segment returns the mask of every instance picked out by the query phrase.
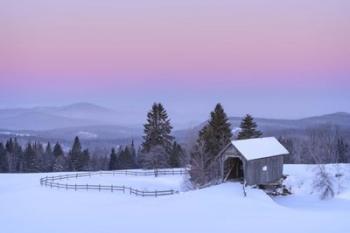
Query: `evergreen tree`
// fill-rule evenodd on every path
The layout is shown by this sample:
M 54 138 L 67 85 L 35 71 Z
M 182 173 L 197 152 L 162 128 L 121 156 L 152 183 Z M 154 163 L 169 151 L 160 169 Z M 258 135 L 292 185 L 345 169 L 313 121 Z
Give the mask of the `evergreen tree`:
M 125 147 L 125 149 L 121 151 L 120 155 L 119 156 L 119 165 L 121 169 L 130 169 L 134 167 L 134 162 L 132 158 L 132 155 L 128 147 Z
M 250 115 L 248 113 L 242 121 L 240 125 L 241 130 L 238 135 L 237 139 L 242 139 L 259 138 L 261 135 L 262 137 L 262 132 L 258 130 L 257 129 L 257 125 L 254 121 L 253 117 Z
M 86 171 L 90 170 L 89 166 L 90 154 L 88 149 L 86 149 L 82 152 L 81 156 L 80 165 L 80 169 L 78 170 L 82 170 Z
M 67 164 L 66 157 L 62 154 L 60 155 L 58 155 L 55 159 L 52 169 L 53 172 L 59 172 L 66 171 L 67 169 Z
M 35 151 L 37 161 L 38 171 L 43 171 L 45 168 L 45 161 L 44 149 L 43 145 L 39 142 L 34 142 L 33 146 L 33 150 Z
M 9 172 L 18 172 L 22 171 L 22 160 L 23 162 L 22 154 L 22 150 L 19 144 L 18 143 L 16 138 L 14 139 L 10 138 L 6 143 L 5 147 L 8 154 Z
M 137 155 L 134 143 L 134 141 L 133 139 L 130 147 L 130 148 L 132 163 L 132 168 L 136 168 L 138 167 L 137 164 Z
M 119 169 L 118 157 L 116 153 L 114 148 L 112 148 L 110 156 L 109 166 L 109 170 L 115 170 Z
M 23 171 L 26 172 L 39 172 L 40 170 L 38 159 L 36 152 L 34 148 L 35 146 L 30 143 L 28 143 L 24 153 L 24 162 Z
M 7 172 L 9 171 L 9 167 L 8 162 L 7 153 L 5 147 L 1 142 L 0 145 L 0 172 Z
M 148 169 L 154 169 L 155 171 L 155 176 L 159 175 L 158 174 L 158 169 L 162 168 L 166 168 L 169 166 L 168 161 L 168 157 L 166 156 L 166 152 L 163 146 L 157 145 L 159 146 L 152 147 L 150 151 L 149 152 L 145 154 L 144 167 Z
M 167 153 L 170 149 L 173 138 L 170 134 L 171 134 L 172 127 L 166 111 L 161 103 L 154 103 L 151 110 L 147 113 L 147 122 L 144 126 L 144 130 L 145 136 L 143 137 L 144 141 L 142 145 L 143 151 L 145 153 L 149 152 L 153 147 L 158 146 L 162 146 Z
M 202 140 L 203 142 L 205 152 L 214 158 L 226 145 L 230 143 L 232 137 L 231 126 L 222 106 L 219 102 L 215 108 L 213 112 L 211 112 L 209 121 L 207 125 L 203 127 L 203 128 L 199 133 L 199 140 Z
M 173 142 L 172 148 L 170 152 L 169 161 L 169 166 L 173 168 L 176 168 L 180 167 L 181 160 L 183 156 L 184 153 L 183 150 L 180 145 L 175 142 Z
M 191 158 L 190 165 L 191 163 L 190 179 L 195 186 L 200 186 L 214 181 L 218 178 L 219 174 L 219 163 L 215 159 L 218 154 L 224 147 L 230 143 L 232 137 L 231 126 L 228 119 L 226 114 L 221 104 L 217 104 L 213 112 L 211 112 L 209 121 L 207 125 L 203 127 L 199 134 L 197 141 L 194 147 L 191 152 Z
M 54 157 L 50 142 L 48 142 L 46 146 L 45 151 L 43 155 L 42 164 L 42 171 L 49 172 L 53 171 L 52 170 L 55 159 L 55 157 Z
M 349 146 L 341 136 L 337 141 L 336 149 L 337 159 L 339 163 L 346 163 L 350 162 Z
M 69 154 L 70 156 L 70 165 L 72 170 L 75 171 L 79 171 L 82 167 L 82 149 L 80 141 L 78 137 L 75 137 L 74 142 L 72 146 L 72 148 Z
M 53 152 L 54 157 L 56 158 L 62 155 L 64 155 L 63 149 L 62 149 L 61 145 L 57 142 L 54 147 Z

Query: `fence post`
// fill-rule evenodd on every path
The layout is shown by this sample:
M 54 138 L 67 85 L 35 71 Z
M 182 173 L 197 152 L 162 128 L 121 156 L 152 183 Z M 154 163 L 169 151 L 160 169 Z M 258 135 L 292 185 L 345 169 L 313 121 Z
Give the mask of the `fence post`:
M 101 185 L 99 183 L 99 193 L 101 190 Z
M 88 184 L 86 184 L 86 189 L 88 192 Z
M 75 183 L 75 192 L 77 189 L 77 185 Z
M 155 192 L 155 197 L 157 197 L 157 189 Z
M 65 184 L 66 187 L 66 191 L 68 188 L 68 184 L 66 182 L 66 186 Z
M 111 192 L 113 192 L 113 185 L 111 185 Z

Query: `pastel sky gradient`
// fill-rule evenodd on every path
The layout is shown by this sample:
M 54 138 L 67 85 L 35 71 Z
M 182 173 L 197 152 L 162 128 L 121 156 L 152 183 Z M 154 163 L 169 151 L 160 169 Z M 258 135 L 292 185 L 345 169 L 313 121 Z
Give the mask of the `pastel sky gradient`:
M 217 101 L 223 102 L 230 115 L 240 115 L 247 112 L 260 116 L 283 117 L 297 117 L 339 111 L 350 111 L 350 1 L 346 0 L 264 0 L 177 0 L 130 0 L 126 1 L 110 0 L 29 0 L 0 0 L 0 72 L 1 86 L 5 86 L 0 93 L 0 107 L 58 104 L 80 101 L 90 101 L 137 114 L 142 113 L 155 101 L 164 101 L 179 123 L 187 111 L 193 111 L 184 121 L 200 120 L 206 118 L 209 111 Z

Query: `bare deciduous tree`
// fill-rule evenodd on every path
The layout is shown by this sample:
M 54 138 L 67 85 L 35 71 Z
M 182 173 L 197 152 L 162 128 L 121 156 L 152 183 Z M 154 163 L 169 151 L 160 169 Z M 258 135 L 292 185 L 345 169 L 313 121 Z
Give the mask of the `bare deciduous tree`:
M 323 164 L 319 164 L 318 167 L 316 174 L 316 177 L 313 183 L 313 187 L 316 191 L 320 192 L 320 197 L 322 200 L 330 198 L 333 198 L 335 194 L 334 187 L 334 179 L 331 174 L 327 171 L 325 165 Z

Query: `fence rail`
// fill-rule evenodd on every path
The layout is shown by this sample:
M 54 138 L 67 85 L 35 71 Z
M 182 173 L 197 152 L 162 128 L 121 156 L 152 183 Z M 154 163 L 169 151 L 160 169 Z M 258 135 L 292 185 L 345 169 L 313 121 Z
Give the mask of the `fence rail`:
M 118 191 L 132 195 L 140 196 L 145 197 L 149 196 L 156 197 L 161 196 L 172 195 L 179 192 L 175 190 L 159 190 L 151 191 L 139 190 L 131 187 L 125 186 L 107 185 L 85 184 L 76 184 L 60 183 L 56 181 L 67 179 L 83 177 L 98 175 L 120 175 L 143 176 L 148 176 L 171 175 L 183 175 L 188 173 L 186 169 L 173 170 L 171 169 L 167 170 L 163 169 L 161 170 L 143 171 L 121 170 L 111 171 L 89 172 L 69 174 L 42 177 L 40 180 L 40 184 L 47 187 L 54 188 L 59 188 L 69 190 L 88 190 L 109 191 L 111 192 Z

